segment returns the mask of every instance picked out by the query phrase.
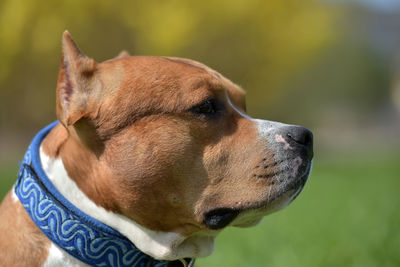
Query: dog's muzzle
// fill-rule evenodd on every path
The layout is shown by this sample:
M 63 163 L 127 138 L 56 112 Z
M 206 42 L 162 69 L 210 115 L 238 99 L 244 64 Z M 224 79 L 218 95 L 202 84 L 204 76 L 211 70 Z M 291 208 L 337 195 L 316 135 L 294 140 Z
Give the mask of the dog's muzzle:
M 278 128 L 270 133 L 270 138 L 274 138 L 276 142 L 270 149 L 275 151 L 272 165 L 276 166 L 276 171 L 273 175 L 260 173 L 256 175 L 252 174 L 253 177 L 263 179 L 262 177 L 267 177 L 270 181 L 271 186 L 265 191 L 265 197 L 245 206 L 235 207 L 220 207 L 207 211 L 204 215 L 203 222 L 209 229 L 222 229 L 230 224 L 243 212 L 251 210 L 260 210 L 262 215 L 262 210 L 268 211 L 270 206 L 280 202 L 289 204 L 300 194 L 308 178 L 311 168 L 311 163 L 313 156 L 313 135 L 311 131 L 301 126 L 291 126 L 287 125 Z M 265 168 L 256 168 L 259 170 Z

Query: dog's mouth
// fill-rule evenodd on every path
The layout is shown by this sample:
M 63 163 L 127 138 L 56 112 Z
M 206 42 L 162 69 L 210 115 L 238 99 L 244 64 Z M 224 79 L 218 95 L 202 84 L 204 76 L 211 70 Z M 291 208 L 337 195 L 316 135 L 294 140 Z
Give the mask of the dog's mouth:
M 302 191 L 310 173 L 311 168 L 311 164 L 301 176 L 272 194 L 270 192 L 265 199 L 251 203 L 247 206 L 233 207 L 220 207 L 212 209 L 206 212 L 203 218 L 203 222 L 205 226 L 213 230 L 221 229 L 229 225 L 241 227 L 246 227 L 256 225 L 261 219 L 261 218 L 271 213 L 281 209 L 291 203 Z
M 226 208 L 220 208 L 214 209 L 206 213 L 204 217 L 204 224 L 209 228 L 215 230 L 223 228 L 230 224 L 239 214 L 240 213 L 240 209 L 234 208 L 228 208 L 224 207 Z
M 302 188 L 296 189 L 298 190 L 290 189 L 281 196 L 287 196 L 285 201 L 281 201 L 280 197 L 276 197 L 268 200 L 268 204 L 260 203 L 254 203 L 252 206 L 235 208 L 233 207 L 229 208 L 225 207 L 213 209 L 205 213 L 203 222 L 205 226 L 213 230 L 218 230 L 224 228 L 232 223 L 233 226 L 244 227 L 252 226 L 257 222 L 264 216 L 270 213 L 279 209 L 281 209 L 276 207 L 283 206 L 287 206 L 280 203 L 286 201 L 288 204 L 296 198 L 300 193 Z M 241 214 L 252 213 L 249 219 L 248 216 L 244 215 L 243 218 L 238 218 Z

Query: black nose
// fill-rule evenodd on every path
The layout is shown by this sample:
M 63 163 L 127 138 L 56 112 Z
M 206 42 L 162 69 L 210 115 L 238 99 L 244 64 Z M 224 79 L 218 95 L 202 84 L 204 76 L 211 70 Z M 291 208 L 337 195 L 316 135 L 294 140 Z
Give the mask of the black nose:
M 287 133 L 287 137 L 292 140 L 301 145 L 308 146 L 312 146 L 313 140 L 313 135 L 311 131 L 303 127 L 297 126 L 291 126 L 290 128 L 289 126 Z
M 285 129 L 285 133 L 286 132 L 284 135 L 288 138 L 289 143 L 293 144 L 297 144 L 297 147 L 301 147 L 306 149 L 308 158 L 312 159 L 313 153 L 313 135 L 311 131 L 306 128 L 299 126 L 290 126 Z

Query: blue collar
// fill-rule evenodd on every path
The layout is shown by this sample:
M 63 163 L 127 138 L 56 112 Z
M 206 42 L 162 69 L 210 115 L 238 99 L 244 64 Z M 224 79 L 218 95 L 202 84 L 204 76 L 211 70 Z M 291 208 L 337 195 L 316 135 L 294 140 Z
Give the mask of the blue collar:
M 41 130 L 34 138 L 26 152 L 18 174 L 18 179 L 15 185 L 15 193 L 33 221 L 46 236 L 55 244 L 74 257 L 87 264 L 94 266 L 136 266 L 141 267 L 154 266 L 158 267 L 175 266 L 192 266 L 194 260 L 184 259 L 181 261 L 165 261 L 157 260 L 142 252 L 131 242 L 117 231 L 84 213 L 67 200 L 55 187 L 48 178 L 42 168 L 40 161 L 39 150 L 41 142 L 50 131 L 54 127 L 59 123 L 56 121 Z

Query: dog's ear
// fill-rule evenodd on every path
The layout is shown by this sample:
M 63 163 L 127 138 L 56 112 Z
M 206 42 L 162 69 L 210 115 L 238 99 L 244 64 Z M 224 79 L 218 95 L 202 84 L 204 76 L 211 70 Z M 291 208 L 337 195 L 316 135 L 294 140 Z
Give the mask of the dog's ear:
M 89 58 L 81 52 L 71 37 L 68 31 L 65 31 L 62 39 L 62 55 L 57 87 L 57 117 L 66 127 L 74 124 L 81 119 L 88 116 L 94 112 L 96 109 L 90 95 L 94 95 L 94 91 L 98 90 L 99 85 L 96 82 L 95 76 L 97 67 L 97 63 L 93 59 Z
M 126 50 L 122 50 L 115 59 L 121 59 L 130 57 L 129 51 L 128 53 Z

